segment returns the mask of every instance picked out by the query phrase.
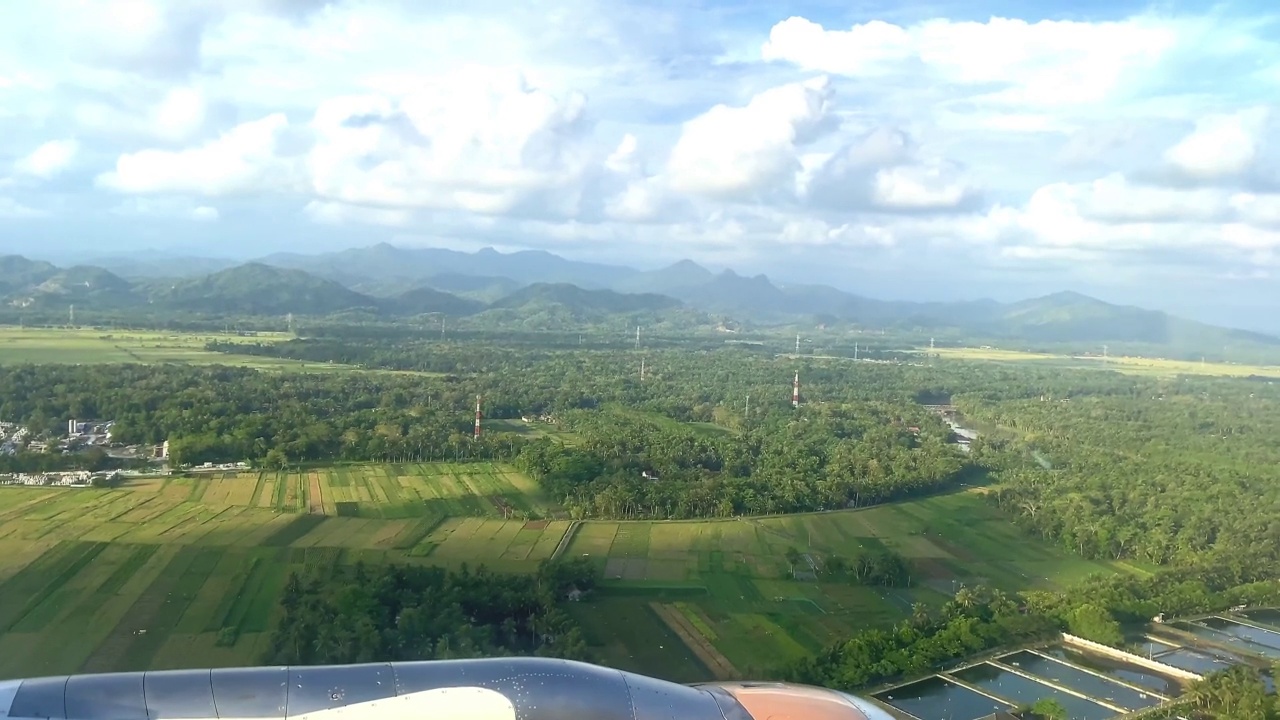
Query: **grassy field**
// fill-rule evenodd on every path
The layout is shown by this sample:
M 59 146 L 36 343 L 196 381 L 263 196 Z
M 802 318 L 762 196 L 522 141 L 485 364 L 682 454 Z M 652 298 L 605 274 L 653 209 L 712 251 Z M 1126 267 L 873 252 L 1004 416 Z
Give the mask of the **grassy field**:
M 1079 369 L 1103 369 L 1126 373 L 1163 376 L 1190 374 L 1230 377 L 1245 377 L 1251 375 L 1280 377 L 1280 367 L 1275 366 L 1176 360 L 1143 357 L 1117 356 L 1107 357 L 1058 355 L 991 348 L 936 348 L 930 352 L 944 359 L 973 360 L 997 362 L 1026 362 L 1056 367 Z
M 553 424 L 537 421 L 527 423 L 519 419 L 485 419 L 484 423 L 489 432 L 509 432 L 530 438 L 549 437 L 570 446 L 575 445 L 580 441 L 578 436 L 573 432 L 564 429 Z
M 189 477 L 152 478 L 129 481 L 122 489 L 143 493 L 156 493 L 174 500 L 186 500 L 207 505 L 271 509 L 280 512 L 301 512 L 318 515 L 387 519 L 427 517 L 497 516 L 506 519 L 538 519 L 563 515 L 563 510 L 546 498 L 538 484 L 510 467 L 484 463 L 458 464 L 438 462 L 422 463 L 354 465 L 287 471 L 196 473 Z
M 608 578 L 598 593 L 571 607 L 603 663 L 684 682 L 739 675 L 814 650 L 856 629 L 887 624 L 905 616 L 913 602 L 939 603 L 960 583 L 987 582 L 1005 588 L 1052 587 L 1091 573 L 1141 570 L 1085 561 L 1026 538 L 973 492 L 860 510 L 773 518 L 678 522 L 569 522 L 529 479 L 500 464 L 429 464 L 349 466 L 299 472 L 225 473 L 201 477 L 140 479 L 113 490 L 0 487 L 0 678 L 71 672 L 256 663 L 276 616 L 276 601 L 287 573 L 310 564 L 357 561 L 489 566 L 499 571 L 531 571 L 566 539 L 565 557 L 591 557 Z M 917 573 L 911 588 L 885 589 L 792 580 L 784 556 L 791 546 L 820 559 L 876 546 L 892 547 L 911 558 Z
M 220 364 L 272 369 L 306 370 L 318 372 L 351 369 L 343 366 L 255 356 L 218 353 L 204 350 L 205 343 L 215 340 L 240 343 L 277 342 L 289 339 L 289 335 L 281 333 L 260 333 L 249 338 L 232 334 L 93 329 L 23 328 L 12 326 L 0 326 L 0 365 L 27 363 L 100 364 L 137 362 L 146 363 Z
M 340 467 L 301 473 L 224 473 L 200 477 L 140 479 L 116 490 L 0 487 L 0 678 L 54 673 L 256 663 L 275 617 L 277 597 L 289 572 L 309 564 L 347 561 L 424 563 L 448 566 L 485 564 L 500 571 L 527 571 L 552 555 L 571 524 L 566 520 L 524 519 L 559 514 L 529 479 L 503 466 L 430 464 Z
M 1054 588 L 1094 573 L 1145 572 L 1144 568 L 1088 561 L 1026 538 L 975 491 L 853 511 L 771 518 L 681 522 L 583 522 L 576 530 L 565 555 L 591 557 L 606 575 L 610 607 L 628 617 L 626 633 L 668 647 L 671 635 L 696 633 L 693 648 L 705 641 L 721 654 L 721 661 L 741 671 L 769 666 L 779 658 L 794 657 L 817 650 L 835 638 L 864 627 L 886 625 L 908 615 L 913 602 L 940 603 L 962 584 L 984 583 L 1005 589 Z M 911 587 L 901 589 L 871 588 L 841 583 L 792 581 L 784 553 L 793 547 L 820 562 L 829 555 L 852 556 L 862 549 L 889 547 L 910 559 L 915 573 Z M 642 670 L 654 661 L 636 653 L 635 645 L 602 633 L 595 638 L 610 664 Z M 677 648 L 661 665 L 670 676 L 682 679 L 706 679 L 717 666 Z M 585 606 L 578 613 L 586 619 L 594 611 Z

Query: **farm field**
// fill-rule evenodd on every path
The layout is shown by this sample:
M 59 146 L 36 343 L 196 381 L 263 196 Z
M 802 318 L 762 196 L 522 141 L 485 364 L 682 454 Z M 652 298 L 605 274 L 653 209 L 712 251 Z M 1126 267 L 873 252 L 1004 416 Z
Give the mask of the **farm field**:
M 27 363 L 100 364 L 121 363 L 153 363 L 218 364 L 271 369 L 324 372 L 352 369 L 345 366 L 301 362 L 295 360 L 212 352 L 204 349 L 205 344 L 213 340 L 244 343 L 284 341 L 291 337 L 283 333 L 260 333 L 249 338 L 233 334 L 172 332 L 81 328 L 25 328 L 0 325 L 0 365 Z
M 618 404 L 611 404 L 605 409 L 609 412 L 647 421 L 676 430 L 685 429 L 699 435 L 712 437 L 720 435 L 729 435 L 735 433 L 732 429 L 710 422 L 683 422 L 666 416 L 661 413 L 634 409 Z
M 577 528 L 565 555 L 593 558 L 611 584 L 606 590 L 612 606 L 629 608 L 628 632 L 654 637 L 692 631 L 722 655 L 723 661 L 740 671 L 767 666 L 778 659 L 814 652 L 837 637 L 864 627 L 888 625 L 908 615 L 913 602 L 940 603 L 962 584 L 986 584 L 1011 591 L 1028 588 L 1054 588 L 1094 573 L 1145 572 L 1144 567 L 1088 561 L 1027 538 L 973 491 L 852 511 L 724 521 L 627 522 L 584 522 Z M 908 557 L 916 574 L 908 589 L 872 588 L 836 582 L 803 582 L 790 579 L 785 554 L 792 546 L 819 563 L 833 554 L 848 558 L 863 550 L 887 547 Z M 698 674 L 694 661 L 674 652 L 663 665 L 683 677 Z M 715 663 L 699 662 L 703 679 L 714 673 Z M 624 667 L 632 658 L 612 654 L 609 661 Z M 624 652 L 602 640 L 605 652 Z
M 852 511 L 771 518 L 659 522 L 569 521 L 522 475 L 496 463 L 361 465 L 281 473 L 223 473 L 201 478 L 153 478 L 110 490 L 0 487 L 0 678 L 71 672 L 255 663 L 269 637 L 282 584 L 290 571 L 318 563 L 352 562 L 487 566 L 499 571 L 530 572 L 566 539 L 565 557 L 588 555 L 609 578 L 596 594 L 570 606 L 602 663 L 686 682 L 753 673 L 783 658 L 808 653 L 855 629 L 889 624 L 905 616 L 913 602 L 940 603 L 957 584 L 984 581 L 1003 588 L 1052 587 L 1094 572 L 1142 571 L 1137 568 L 1085 561 L 1027 538 L 973 492 Z M 877 546 L 892 547 L 912 559 L 918 575 L 909 589 L 882 589 L 789 579 L 785 553 L 792 546 L 820 561 Z
M 390 519 L 437 516 L 450 517 L 487 516 L 532 519 L 564 516 L 563 510 L 548 499 L 534 481 L 508 466 L 486 463 L 427 463 L 343 465 L 283 472 L 263 471 L 212 473 L 184 477 L 140 479 L 122 487 L 126 490 L 143 493 L 158 493 L 168 498 L 218 506 L 249 507 L 332 516 Z
M 577 434 L 553 424 L 537 421 L 527 423 L 519 419 L 484 419 L 484 427 L 490 432 L 506 432 L 524 436 L 533 439 L 543 437 L 549 437 L 570 446 L 576 445 L 579 441 Z
M 553 554 L 571 524 L 566 520 L 508 519 L 494 502 L 499 481 L 511 508 L 549 508 L 534 485 L 522 476 L 500 466 L 431 464 L 331 468 L 303 473 L 224 474 L 201 478 L 154 478 L 111 490 L 20 487 L 0 487 L 0 678 L 76 672 L 257 663 L 276 617 L 277 599 L 289 572 L 311 564 L 360 561 L 421 563 L 453 567 L 483 564 L 497 571 L 528 572 Z M 311 514 L 313 486 L 333 500 L 321 500 Z M 408 513 L 415 496 L 422 510 Z M 378 496 L 372 488 L 385 486 L 388 492 Z M 350 502 L 357 513 L 342 513 Z
M 1124 373 L 1163 376 L 1183 374 L 1231 377 L 1246 377 L 1252 375 L 1280 377 L 1280 366 L 1188 361 L 1128 356 L 1113 356 L 1105 359 L 1093 356 L 1074 356 L 1027 352 L 994 348 L 937 348 L 929 351 L 942 358 L 999 362 L 1027 362 L 1057 367 L 1080 369 L 1104 369 Z

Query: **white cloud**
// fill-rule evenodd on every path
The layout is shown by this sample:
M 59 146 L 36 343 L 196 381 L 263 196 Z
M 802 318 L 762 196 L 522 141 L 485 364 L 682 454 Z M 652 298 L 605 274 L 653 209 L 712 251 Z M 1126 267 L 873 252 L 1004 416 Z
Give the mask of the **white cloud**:
M 216 208 L 209 206 L 198 206 L 192 211 L 191 216 L 193 219 L 204 222 L 212 222 L 217 221 L 220 217 L 220 213 Z
M 164 139 L 180 141 L 187 139 L 202 126 L 205 120 L 206 102 L 200 91 L 186 87 L 179 87 L 169 91 L 154 110 L 154 123 L 157 134 Z
M 1153 67 L 1179 40 L 1179 27 L 1173 23 L 1143 18 L 1101 23 L 1044 20 L 1032 23 L 1018 19 L 994 18 L 984 23 L 933 19 L 906 27 L 875 20 L 853 26 L 850 30 L 829 30 L 803 17 L 793 17 L 774 25 L 762 50 L 763 59 L 791 62 L 801 68 L 861 78 L 910 71 L 917 66 L 941 80 L 966 85 L 997 84 L 1007 86 L 992 99 L 1030 106 L 1052 106 L 1103 102 L 1118 92 L 1133 74 Z
M 311 124 L 317 140 L 306 161 L 313 190 L 321 198 L 353 204 L 387 207 L 457 209 L 486 215 L 535 210 L 573 216 L 578 184 L 591 161 L 590 148 L 584 143 L 586 98 L 576 91 L 559 96 L 530 86 L 521 74 L 473 70 L 430 82 L 403 96 L 370 95 L 335 98 L 320 105 Z
M 377 225 L 392 227 L 410 227 L 416 215 L 410 210 L 366 207 L 341 203 L 312 200 L 304 207 L 303 214 L 316 223 L 336 225 L 355 224 Z
M 1198 121 L 1195 131 L 1165 152 L 1165 159 L 1188 176 L 1200 180 L 1220 180 L 1242 176 L 1252 169 L 1258 157 L 1260 137 L 1268 119 L 1267 108 L 1252 108 L 1228 115 L 1211 115 Z
M 800 169 L 797 153 L 799 147 L 812 142 L 830 128 L 832 90 L 826 77 L 769 89 L 755 96 L 744 106 L 718 105 L 685 123 L 668 160 L 666 169 L 671 187 L 677 191 L 719 199 L 743 199 L 777 187 Z
M 859 276 L 875 281 L 874 263 L 899 258 L 960 294 L 985 293 L 980 269 L 1045 269 L 1049 286 L 1073 262 L 1077 273 L 1142 272 L 1166 259 L 1203 264 L 1206 273 L 1248 275 L 1277 256 L 1273 234 L 1280 230 L 1280 149 L 1276 142 L 1280 47 L 1266 18 L 1214 13 L 1151 12 L 1099 21 L 996 18 L 974 23 L 922 6 L 823 28 L 806 1 L 788 7 L 797 17 L 725 14 L 693 4 L 550 0 L 524 5 L 482 0 L 459 4 L 349 0 L 52 1 L 0 8 L 0 126 L 10 152 L 0 161 L 1 215 L 39 217 L 67 238 L 87 237 L 83 224 L 109 213 L 91 235 L 140 243 L 138 214 L 207 224 L 235 207 L 236 234 L 224 242 L 253 255 L 313 234 L 349 244 L 413 236 L 439 242 L 551 247 L 646 263 L 680 258 L 748 263 L 771 272 L 779 253 L 810 270 L 846 274 L 845 263 L 867 263 Z
M 1248 224 L 1260 227 L 1271 227 L 1280 228 L 1280 194 L 1272 194 L 1258 195 L 1250 193 L 1241 193 L 1231 196 L 1229 203 L 1241 219 Z
M 880 127 L 845 145 L 829 155 L 810 157 L 797 179 L 798 193 L 815 207 L 844 212 L 869 210 L 897 212 L 944 211 L 960 209 L 975 200 L 980 193 L 961 167 L 943 158 L 925 155 L 909 135 L 896 128 Z
M 115 169 L 97 176 L 98 185 L 126 193 L 189 193 L 211 196 L 271 188 L 273 182 L 276 189 L 288 189 L 291 180 L 289 170 L 276 155 L 280 136 L 288 124 L 285 114 L 276 113 L 263 118 L 238 125 L 215 140 L 191 149 L 179 151 L 147 150 L 121 155 L 116 162 Z
M 1091 219 L 1107 222 L 1160 222 L 1211 221 L 1222 219 L 1230 210 L 1229 197 L 1225 192 L 1209 189 L 1191 190 L 1135 185 L 1117 173 L 1100 179 L 1086 185 L 1060 185 L 1054 187 L 1077 204 L 1083 214 Z
M 79 143 L 73 139 L 66 140 L 55 140 L 44 143 L 15 163 L 15 170 L 20 173 L 33 176 L 42 179 L 49 179 L 57 175 L 67 168 L 73 161 L 79 149 Z
M 44 211 L 33 208 L 23 204 L 11 198 L 0 196 L 0 218 L 14 219 L 44 217 L 48 214 Z

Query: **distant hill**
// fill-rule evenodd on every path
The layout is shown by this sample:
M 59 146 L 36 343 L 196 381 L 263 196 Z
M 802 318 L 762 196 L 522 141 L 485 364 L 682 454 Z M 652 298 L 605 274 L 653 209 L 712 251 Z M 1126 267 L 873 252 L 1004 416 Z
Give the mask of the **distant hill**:
M 1006 335 L 1036 340 L 1059 342 L 1107 340 L 1187 347 L 1218 347 L 1241 342 L 1280 346 L 1280 339 L 1260 333 L 1218 327 L 1171 316 L 1163 312 L 1111 304 L 1075 292 L 1062 292 L 1001 306 L 991 326 Z
M 11 294 L 26 291 L 43 282 L 58 272 L 59 268 L 51 263 L 40 261 L 33 261 L 18 255 L 0 256 L 0 294 L 7 296 Z
M 195 256 L 181 256 L 167 255 L 159 251 L 149 251 L 127 255 L 114 255 L 89 258 L 86 264 L 105 269 L 123 278 L 131 280 L 167 278 L 172 279 L 199 276 L 227 269 L 239 265 L 240 261 L 223 258 L 214 258 Z
M 152 295 L 149 301 L 154 305 L 192 312 L 256 315 L 281 315 L 292 313 L 307 315 L 325 315 L 358 308 L 376 308 L 379 301 L 348 289 L 339 283 L 296 270 L 290 270 L 257 263 L 250 263 L 200 277 L 180 280 Z
M 703 315 L 684 313 L 679 300 L 655 294 L 627 294 L 606 290 L 589 290 L 565 283 L 537 283 L 519 289 L 493 303 L 483 312 L 472 318 L 475 323 L 538 329 L 568 330 L 602 322 L 653 325 L 666 327 L 704 325 L 709 321 Z
M 491 303 L 509 295 L 525 284 L 510 278 L 494 276 L 476 276 L 453 273 L 446 273 L 427 278 L 424 282 L 426 286 L 445 292 L 487 303 Z
M 158 314 L 319 316 L 353 312 L 390 319 L 435 313 L 473 318 L 480 326 L 561 329 L 601 323 L 642 324 L 655 329 L 753 325 L 826 325 L 938 333 L 942 336 L 1052 344 L 1132 344 L 1178 350 L 1216 351 L 1227 347 L 1280 348 L 1280 337 L 1204 324 L 1137 307 L 1112 304 L 1077 293 L 1062 292 L 1012 303 L 984 300 L 926 303 L 876 300 L 822 285 L 778 285 L 764 275 L 746 277 L 731 270 L 715 273 L 689 260 L 649 271 L 568 260 L 545 252 L 500 253 L 490 249 L 469 253 L 439 249 L 406 249 L 384 244 L 319 255 L 278 254 L 263 260 L 184 278 L 154 278 L 138 271 L 132 280 L 96 266 L 59 267 L 17 256 L 0 256 L 0 306 L 30 318 L 29 308 L 50 317 L 75 303 L 77 312 L 104 309 Z
M 490 305 L 490 309 L 507 309 L 558 306 L 565 308 L 576 316 L 597 317 L 604 315 L 655 312 L 679 307 L 681 303 L 673 298 L 651 293 L 641 294 L 625 294 L 607 290 L 589 290 L 565 283 L 537 283 L 518 290 Z
M 654 271 L 640 271 L 628 277 L 624 277 L 614 282 L 612 289 L 624 292 L 651 293 L 674 295 L 680 291 L 705 285 L 716 278 L 712 272 L 690 260 L 683 260 L 671 265 Z
M 470 315 L 485 310 L 485 303 L 440 291 L 430 287 L 418 287 L 381 301 L 381 306 L 392 315 L 417 315 L 433 313 L 441 313 L 451 316 Z
M 0 293 L 10 306 L 28 308 L 40 308 L 57 307 L 61 313 L 70 305 L 77 303 L 115 308 L 137 304 L 141 300 L 131 283 L 102 268 L 87 266 L 76 266 L 64 269 L 42 262 L 35 262 L 16 256 L 0 258 Z
M 496 276 L 510 278 L 522 284 L 537 282 L 556 282 L 569 283 L 588 288 L 604 288 L 621 279 L 636 274 L 634 269 L 617 266 L 572 261 L 544 251 L 525 251 L 510 253 L 500 253 L 492 248 L 485 248 L 474 253 L 432 248 L 401 248 L 384 243 L 372 246 L 314 255 L 279 253 L 260 258 L 260 263 L 301 270 L 349 284 L 360 277 L 409 278 L 423 280 L 444 275 Z

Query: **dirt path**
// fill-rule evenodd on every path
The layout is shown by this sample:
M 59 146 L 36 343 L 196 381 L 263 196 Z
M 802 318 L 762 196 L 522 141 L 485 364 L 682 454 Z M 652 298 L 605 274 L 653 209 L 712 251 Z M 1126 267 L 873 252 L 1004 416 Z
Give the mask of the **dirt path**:
M 581 521 L 576 520 L 571 522 L 565 533 L 550 557 L 552 561 L 558 559 L 569 546 L 581 525 Z
M 309 512 L 312 514 L 324 515 L 324 507 L 322 487 L 318 473 L 308 473 L 309 489 L 308 497 L 309 503 Z
M 692 625 L 674 606 L 656 602 L 649 602 L 650 606 L 659 617 L 686 645 L 711 672 L 717 680 L 727 680 L 739 677 L 737 669 L 700 633 Z

